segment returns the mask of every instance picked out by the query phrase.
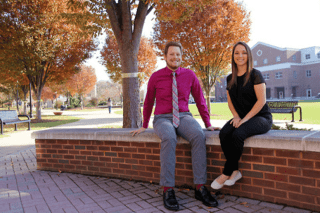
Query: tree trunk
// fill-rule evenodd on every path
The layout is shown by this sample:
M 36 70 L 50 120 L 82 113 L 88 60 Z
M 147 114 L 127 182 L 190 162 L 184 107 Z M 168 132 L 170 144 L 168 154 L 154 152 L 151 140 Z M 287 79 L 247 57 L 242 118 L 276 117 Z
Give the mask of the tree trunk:
M 17 85 L 16 92 L 16 101 L 17 113 L 20 114 L 19 107 L 19 94 L 18 87 Z
M 204 88 L 206 95 L 205 93 L 206 98 L 206 102 L 209 114 L 210 115 L 211 115 L 211 111 L 210 100 L 210 87 L 206 87 Z
M 36 116 L 38 120 L 41 120 L 42 119 L 41 112 L 41 105 L 40 107 L 41 101 L 40 103 L 41 99 L 41 92 L 39 92 L 39 94 L 37 96 L 36 111 Z
M 83 97 L 84 96 L 80 95 L 81 109 L 82 111 L 83 109 Z
M 24 115 L 27 115 L 27 102 L 26 95 L 24 95 L 23 109 Z
M 139 128 L 142 126 L 142 122 L 140 106 L 139 89 L 139 81 L 138 77 L 133 77 L 129 75 L 137 72 L 138 74 L 137 56 L 138 55 L 134 54 L 133 48 L 130 48 L 131 45 L 127 46 L 123 45 L 122 53 L 121 61 L 122 59 L 122 71 L 124 75 L 129 74 L 128 76 L 125 76 L 122 81 L 123 95 L 123 128 Z

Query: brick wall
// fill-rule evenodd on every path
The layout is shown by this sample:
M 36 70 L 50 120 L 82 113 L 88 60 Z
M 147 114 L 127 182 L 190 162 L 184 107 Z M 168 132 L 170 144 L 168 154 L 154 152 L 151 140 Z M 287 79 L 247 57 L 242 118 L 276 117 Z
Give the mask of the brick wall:
M 245 147 L 240 163 L 240 169 L 244 177 L 232 187 L 224 187 L 221 192 L 276 203 L 285 204 L 315 211 L 320 210 L 320 157 L 319 152 L 285 150 L 279 149 L 257 148 Z M 103 176 L 114 177 L 158 183 L 160 171 L 160 142 L 131 142 L 109 141 L 79 140 L 50 140 L 36 139 L 37 169 L 44 170 L 67 172 Z M 184 143 L 178 143 L 176 153 L 176 186 L 186 184 L 192 186 L 193 180 L 190 146 Z M 220 146 L 214 145 L 207 145 L 208 179 L 209 185 L 222 171 L 225 159 Z

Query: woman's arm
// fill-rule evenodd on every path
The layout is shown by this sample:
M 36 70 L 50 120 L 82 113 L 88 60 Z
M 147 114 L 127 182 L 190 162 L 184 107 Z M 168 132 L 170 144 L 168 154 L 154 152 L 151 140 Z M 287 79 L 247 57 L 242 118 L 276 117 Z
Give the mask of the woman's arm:
M 242 118 L 238 126 L 235 127 L 238 128 L 239 126 L 247 121 L 253 117 L 262 109 L 266 102 L 266 85 L 265 83 L 261 83 L 261 84 L 254 85 L 254 90 L 257 98 L 257 102 L 255 103 L 253 107 L 243 119 Z
M 227 96 L 228 106 L 233 116 L 233 119 L 230 123 L 231 125 L 232 123 L 235 128 L 239 123 L 241 119 L 235 109 L 230 97 L 229 92 L 227 89 Z

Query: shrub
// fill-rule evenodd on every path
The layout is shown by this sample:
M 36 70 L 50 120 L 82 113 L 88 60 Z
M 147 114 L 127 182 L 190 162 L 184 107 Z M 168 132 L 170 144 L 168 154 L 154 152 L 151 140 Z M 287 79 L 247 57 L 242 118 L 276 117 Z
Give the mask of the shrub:
M 81 106 L 80 103 L 80 99 L 78 98 L 70 97 L 70 105 L 74 107 L 72 108 L 80 107 Z
M 89 104 L 90 105 L 94 106 L 94 107 L 98 105 L 98 99 L 94 97 L 90 99 Z
M 57 101 L 55 104 L 54 108 L 59 109 L 60 109 L 60 108 L 63 103 L 62 101 L 58 100 Z

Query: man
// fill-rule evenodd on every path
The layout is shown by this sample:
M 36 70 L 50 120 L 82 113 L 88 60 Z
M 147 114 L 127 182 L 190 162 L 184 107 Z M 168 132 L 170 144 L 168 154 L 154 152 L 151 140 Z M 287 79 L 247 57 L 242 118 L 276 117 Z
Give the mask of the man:
M 160 137 L 161 141 L 160 161 L 161 162 L 160 185 L 164 187 L 163 201 L 166 209 L 173 210 L 179 210 L 179 205 L 176 199 L 173 188 L 175 184 L 175 165 L 176 159 L 175 154 L 178 135 L 190 142 L 191 146 L 193 174 L 194 174 L 194 184 L 196 185 L 195 198 L 202 201 L 204 205 L 211 207 L 215 207 L 219 204 L 211 195 L 205 186 L 207 179 L 206 148 L 205 135 L 200 125 L 192 116 L 188 108 L 188 101 L 191 92 L 193 96 L 201 116 L 208 130 L 212 131 L 217 128 L 212 127 L 210 123 L 210 118 L 201 87 L 197 78 L 193 71 L 180 67 L 182 59 L 182 47 L 180 43 L 174 42 L 168 42 L 165 47 L 164 56 L 167 66 L 164 68 L 152 74 L 149 81 L 144 105 L 143 116 L 144 122 L 141 128 L 132 132 L 133 136 L 142 132 L 147 128 L 153 107 L 154 101 L 156 98 L 156 105 L 153 125 L 155 133 Z

